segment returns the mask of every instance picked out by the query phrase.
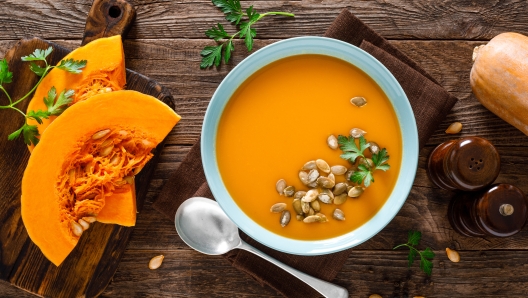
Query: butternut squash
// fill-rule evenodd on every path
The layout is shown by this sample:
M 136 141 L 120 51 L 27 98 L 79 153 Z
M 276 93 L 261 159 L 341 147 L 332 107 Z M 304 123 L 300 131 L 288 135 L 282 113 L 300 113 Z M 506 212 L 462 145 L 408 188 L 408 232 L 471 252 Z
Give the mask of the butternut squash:
M 528 37 L 517 33 L 502 33 L 493 38 L 488 44 L 475 48 L 473 58 L 474 62 L 470 76 L 470 81 L 473 93 L 480 102 L 489 110 L 527 135 L 528 135 Z
M 91 221 L 98 216 L 105 205 L 106 198 L 118 193 L 129 191 L 131 180 L 144 166 L 152 156 L 151 150 L 163 140 L 180 118 L 171 108 L 155 98 L 135 91 L 116 91 L 94 96 L 89 100 L 80 102 L 70 107 L 48 127 L 31 155 L 22 180 L 22 191 L 21 204 L 23 221 L 30 237 L 48 259 L 56 265 L 61 264 L 77 243 L 84 230 Z

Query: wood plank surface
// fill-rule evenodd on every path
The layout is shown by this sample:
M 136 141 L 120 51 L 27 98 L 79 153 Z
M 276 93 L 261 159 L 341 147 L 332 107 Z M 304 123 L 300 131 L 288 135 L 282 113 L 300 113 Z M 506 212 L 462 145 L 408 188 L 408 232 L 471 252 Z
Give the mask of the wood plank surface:
M 428 155 L 435 146 L 454 137 L 445 134 L 444 130 L 452 121 L 461 121 L 464 127 L 460 136 L 480 135 L 493 142 L 501 155 L 502 170 L 497 181 L 512 183 L 528 194 L 528 137 L 483 108 L 471 93 L 469 82 L 472 49 L 501 32 L 512 31 L 528 34 L 528 3 L 524 1 L 459 1 L 407 0 L 369 1 L 313 0 L 309 1 L 243 1 L 244 5 L 253 4 L 260 12 L 270 9 L 292 11 L 297 15 L 295 19 L 265 20 L 257 26 L 258 38 L 255 49 L 285 38 L 306 35 L 322 35 L 341 9 L 346 7 L 414 60 L 460 100 L 420 153 L 419 166 L 411 195 L 394 220 L 380 233 L 355 249 L 334 282 L 348 288 L 352 297 L 367 297 L 375 292 L 385 297 L 525 297 L 528 292 L 528 228 L 509 238 L 468 238 L 459 235 L 451 229 L 446 217 L 447 204 L 456 193 L 440 190 L 432 185 L 427 176 L 425 166 Z M 211 43 L 202 33 L 216 22 L 225 23 L 220 12 L 206 0 L 180 1 L 133 0 L 137 10 L 137 18 L 125 42 L 126 67 L 155 79 L 168 88 L 176 100 L 176 111 L 184 118 L 169 136 L 149 186 L 146 201 L 116 274 L 101 297 L 276 297 L 274 291 L 253 281 L 246 275 L 233 268 L 221 257 L 202 255 L 188 248 L 179 238 L 171 221 L 163 217 L 150 206 L 170 175 L 178 166 L 199 136 L 204 114 L 209 100 L 219 83 L 234 66 L 248 55 L 239 42 L 231 64 L 217 69 L 199 70 L 200 50 Z M 0 7 L 11 13 L 0 11 L 0 26 L 5 26 L 0 39 L 0 57 L 19 38 L 35 34 L 72 49 L 79 45 L 90 3 L 77 0 L 49 1 L 0 1 Z M 423 232 L 422 248 L 429 245 L 435 252 L 433 275 L 427 278 L 415 264 L 408 270 L 405 250 L 392 251 L 393 246 L 405 241 L 408 229 L 417 229 Z M 0 282 L 0 297 L 31 297 L 26 293 Z M 155 271 L 147 269 L 148 259 L 159 254 L 165 254 L 164 264 Z M 445 247 L 457 249 L 461 255 L 461 263 L 452 263 L 445 256 Z

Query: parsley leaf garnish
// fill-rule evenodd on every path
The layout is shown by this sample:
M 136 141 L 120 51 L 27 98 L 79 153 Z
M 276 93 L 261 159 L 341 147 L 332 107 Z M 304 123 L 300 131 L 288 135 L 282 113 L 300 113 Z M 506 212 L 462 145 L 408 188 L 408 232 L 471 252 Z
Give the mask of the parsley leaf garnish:
M 51 69 L 56 68 L 75 74 L 79 74 L 86 65 L 88 61 L 69 59 L 63 60 L 56 66 L 49 65 L 46 59 L 52 52 L 54 48 L 50 47 L 46 49 L 36 49 L 32 54 L 22 57 L 20 60 L 30 62 L 30 69 L 41 78 L 33 88 L 24 96 L 14 102 L 2 84 L 11 83 L 13 74 L 8 71 L 8 64 L 6 59 L 0 60 L 0 90 L 6 95 L 9 100 L 9 105 L 0 106 L 0 109 L 11 109 L 17 111 L 25 117 L 24 125 L 8 136 L 8 140 L 14 140 L 23 135 L 24 141 L 27 145 L 37 145 L 39 141 L 39 134 L 38 127 L 27 123 L 28 119 L 36 121 L 39 125 L 43 123 L 43 119 L 47 119 L 51 116 L 56 116 L 61 114 L 68 106 L 68 104 L 72 102 L 73 90 L 64 90 L 57 96 L 55 86 L 48 92 L 48 96 L 44 98 L 44 102 L 47 107 L 47 111 L 40 110 L 36 111 L 31 110 L 26 114 L 16 107 L 16 106 L 34 92 L 41 82 L 43 78 Z M 39 61 L 44 62 L 44 67 L 40 66 L 34 61 Z
M 369 162 L 359 164 L 357 170 L 350 176 L 350 180 L 358 184 L 363 183 L 365 187 L 369 187 L 374 180 L 373 172 L 376 170 L 381 170 L 386 171 L 391 167 L 387 163 L 389 156 L 386 149 L 384 148 L 372 155 L 372 163 L 367 163 Z M 367 157 L 362 153 L 371 146 L 363 136 L 359 136 L 359 144 L 356 144 L 356 139 L 351 136 L 347 137 L 340 135 L 338 137 L 338 144 L 343 153 L 340 157 L 354 164 L 359 157 L 363 161 L 368 161 Z
M 220 9 L 225 15 L 226 20 L 238 27 L 239 31 L 231 35 L 225 31 L 222 25 L 218 24 L 205 32 L 206 36 L 217 42 L 217 46 L 206 46 L 201 52 L 202 60 L 200 66 L 201 69 L 213 66 L 218 67 L 222 60 L 222 54 L 226 64 L 230 61 L 231 54 L 234 49 L 233 39 L 238 36 L 240 39 L 244 39 L 244 42 L 248 51 L 253 49 L 254 38 L 256 37 L 256 29 L 252 28 L 254 24 L 267 15 L 280 15 L 293 17 L 294 14 L 283 12 L 269 12 L 260 14 L 254 10 L 252 5 L 244 11 L 242 8 L 239 0 L 212 0 L 212 3 Z M 247 21 L 242 21 L 243 17 L 247 17 Z
M 433 259 L 435 255 L 431 248 L 427 247 L 422 252 L 415 248 L 419 243 L 421 239 L 421 232 L 411 230 L 408 234 L 408 239 L 407 243 L 398 245 L 393 248 L 394 249 L 405 246 L 409 248 L 408 261 L 408 267 L 410 267 L 414 262 L 415 257 L 418 255 L 420 256 L 420 269 L 428 275 L 430 276 L 432 272 L 433 264 L 431 260 Z

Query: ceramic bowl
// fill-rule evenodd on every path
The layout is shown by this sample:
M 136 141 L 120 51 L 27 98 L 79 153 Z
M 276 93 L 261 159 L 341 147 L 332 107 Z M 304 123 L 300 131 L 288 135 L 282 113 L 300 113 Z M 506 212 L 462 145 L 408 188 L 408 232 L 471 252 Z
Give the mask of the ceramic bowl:
M 410 191 L 416 174 L 418 159 L 418 136 L 415 118 L 408 100 L 400 85 L 389 71 L 376 59 L 361 49 L 347 43 L 333 39 L 320 37 L 299 37 L 276 42 L 255 52 L 238 64 L 225 78 L 221 83 L 214 94 L 208 107 L 203 124 L 201 143 L 201 152 L 204 169 L 209 186 L 220 206 L 233 222 L 245 233 L 254 239 L 267 246 L 283 252 L 300 255 L 318 255 L 336 252 L 358 245 L 374 236 L 388 224 L 398 212 L 404 203 Z M 358 228 L 344 235 L 330 239 L 305 241 L 287 238 L 274 233 L 257 224 L 242 211 L 231 197 L 224 185 L 217 165 L 216 148 L 216 139 L 218 124 L 224 109 L 233 94 L 246 79 L 263 67 L 282 58 L 301 54 L 318 54 L 330 56 L 343 60 L 356 66 L 368 75 L 382 88 L 392 104 L 397 116 L 400 125 L 403 142 L 402 159 L 400 171 L 396 184 L 390 196 L 380 210 L 367 222 Z

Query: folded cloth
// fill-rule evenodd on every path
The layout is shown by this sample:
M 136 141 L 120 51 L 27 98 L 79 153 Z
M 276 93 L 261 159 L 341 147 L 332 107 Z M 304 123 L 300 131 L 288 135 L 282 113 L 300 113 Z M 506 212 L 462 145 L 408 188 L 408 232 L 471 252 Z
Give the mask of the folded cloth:
M 342 40 L 358 46 L 375 57 L 387 67 L 399 82 L 406 93 L 416 118 L 420 143 L 421 148 L 453 106 L 457 100 L 441 87 L 436 81 L 414 62 L 355 17 L 347 10 L 343 10 L 326 32 L 325 36 Z M 188 198 L 195 196 L 214 198 L 207 184 L 203 170 L 200 153 L 200 142 L 198 141 L 192 148 L 185 159 L 176 171 L 169 179 L 153 204 L 154 208 L 172 220 L 179 205 Z M 241 250 L 234 250 L 224 255 L 234 267 L 246 273 L 263 285 L 268 285 L 286 297 L 319 297 L 320 295 L 308 286 L 289 274 L 268 262 L 248 252 Z M 330 281 L 335 278 L 350 254 L 350 250 L 327 255 L 307 257 L 288 254 L 269 249 L 241 232 L 242 239 L 271 256 L 295 268 L 318 278 Z

